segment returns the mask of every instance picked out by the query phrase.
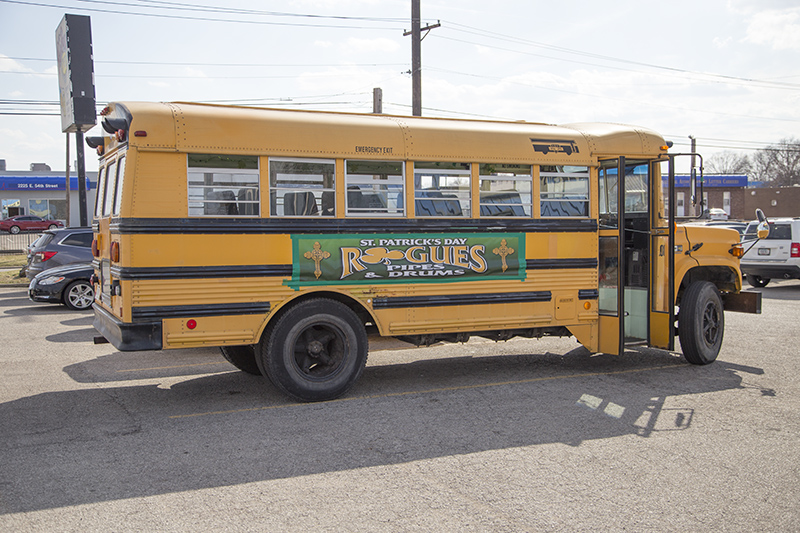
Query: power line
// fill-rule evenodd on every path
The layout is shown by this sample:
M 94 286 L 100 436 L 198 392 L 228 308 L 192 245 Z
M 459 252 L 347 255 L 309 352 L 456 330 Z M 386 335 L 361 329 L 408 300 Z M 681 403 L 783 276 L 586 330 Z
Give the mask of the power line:
M 156 18 L 212 22 L 216 22 L 261 25 L 280 26 L 322 28 L 351 29 L 384 30 L 398 31 L 400 27 L 361 26 L 337 24 L 320 24 L 266 21 L 239 19 L 230 19 L 183 15 L 172 15 L 160 13 L 154 13 L 83 7 L 81 11 L 100 13 L 130 15 Z M 72 7 L 45 3 L 19 0 L 0 0 L 3 3 L 60 9 L 73 9 Z M 109 2 L 98 2 L 106 4 L 114 4 Z M 78 0 L 86 2 L 91 0 Z
M 697 113 L 705 113 L 714 115 L 764 120 L 787 122 L 800 122 L 800 118 L 764 117 L 732 113 L 726 113 L 706 110 L 704 109 L 697 110 L 678 106 L 672 106 L 664 104 L 647 102 L 639 102 L 611 96 L 598 95 L 576 91 L 520 82 L 499 77 L 471 73 L 467 73 L 433 67 L 425 67 L 428 70 L 471 77 L 488 79 L 537 89 L 581 96 L 622 102 L 667 109 L 675 109 L 683 111 L 689 111 Z
M 689 74 L 714 78 L 722 80 L 762 84 L 779 88 L 800 89 L 800 84 L 777 82 L 713 73 L 696 71 L 626 59 L 553 45 L 493 32 L 453 22 L 447 21 L 447 28 L 466 33 L 550 50 L 608 61 L 640 66 L 677 73 Z M 481 46 L 492 47 L 483 44 L 471 43 Z M 449 38 L 453 41 L 458 39 Z M 501 49 L 507 51 L 515 50 Z M 559 59 L 547 56 L 552 59 Z
M 379 67 L 390 66 L 395 67 L 408 65 L 405 63 L 345 63 L 341 64 L 323 63 L 222 63 L 196 62 L 165 62 L 143 61 L 101 60 L 95 59 L 94 63 L 99 64 L 139 65 L 150 66 L 197 66 L 220 67 L 241 67 L 250 68 L 257 67 L 286 68 L 297 67 L 301 68 L 314 67 L 368 67 L 375 66 Z M 9 57 L 0 57 L 0 60 L 4 59 L 8 59 L 16 61 L 32 61 L 56 63 L 56 58 L 50 58 Z
M 687 74 L 697 76 L 703 76 L 713 78 L 705 81 L 740 86 L 750 86 L 754 85 L 765 88 L 793 90 L 800 90 L 800 84 L 793 84 L 744 78 L 705 73 L 655 65 L 605 56 L 598 56 L 609 60 L 660 69 L 676 74 Z M 642 72 L 642 71 L 620 67 L 616 67 L 583 61 L 561 58 L 530 52 L 495 46 L 435 34 L 435 38 L 504 51 L 565 62 L 573 63 L 629 72 Z M 594 55 L 578 51 L 572 51 L 573 54 L 592 56 Z M 695 77 L 678 76 L 682 79 L 697 81 Z

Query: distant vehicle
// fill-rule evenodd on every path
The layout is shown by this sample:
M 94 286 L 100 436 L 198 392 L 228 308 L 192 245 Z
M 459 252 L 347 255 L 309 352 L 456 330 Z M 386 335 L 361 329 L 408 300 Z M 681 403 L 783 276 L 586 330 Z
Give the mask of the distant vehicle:
M 718 208 L 711 208 L 708 212 L 709 219 L 714 220 L 728 220 L 729 216 L 727 212 L 722 209 Z
M 40 235 L 28 245 L 26 251 L 27 255 L 26 260 L 26 264 L 22 268 L 19 274 L 20 278 L 26 276 L 27 268 L 30 263 L 36 247 L 39 243 L 44 237 L 44 234 Z
M 744 222 L 727 221 L 716 220 L 718 221 L 711 221 L 706 224 L 708 226 L 721 227 L 738 230 L 740 236 L 743 235 L 748 224 Z
M 741 269 L 752 287 L 764 287 L 773 279 L 800 279 L 800 218 L 777 218 L 769 220 L 770 233 L 768 237 L 755 243 L 751 248 L 746 241 L 755 237 L 758 221 L 753 221 L 748 224 L 744 237 L 744 244 L 746 252 L 741 261 Z
M 74 263 L 83 263 L 90 262 L 93 258 L 91 248 L 93 237 L 92 229 L 84 227 L 46 230 L 41 238 L 37 240 L 36 246 L 33 250 L 26 268 L 26 275 L 29 279 L 33 279 L 40 272 L 63 265 Z
M 45 219 L 37 216 L 29 215 L 17 215 L 19 216 L 10 217 L 0 221 L 0 230 L 7 231 L 12 234 L 17 234 L 23 231 L 39 231 L 49 229 L 63 228 L 65 226 L 61 221 L 53 219 Z
M 29 285 L 29 297 L 32 301 L 39 302 L 62 304 L 73 310 L 83 310 L 90 309 L 94 300 L 94 290 L 90 280 L 94 271 L 92 263 L 79 263 L 46 270 L 36 275 Z

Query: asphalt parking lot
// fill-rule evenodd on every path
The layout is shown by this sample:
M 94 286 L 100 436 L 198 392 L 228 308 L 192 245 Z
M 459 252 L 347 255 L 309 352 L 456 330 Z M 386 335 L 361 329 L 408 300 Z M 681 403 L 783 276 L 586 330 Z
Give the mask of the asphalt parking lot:
M 786 281 L 765 287 L 762 315 L 727 313 L 724 348 L 717 362 L 705 367 L 689 366 L 679 354 L 646 349 L 632 350 L 619 357 L 589 354 L 573 339 L 514 340 L 500 344 L 482 340 L 420 349 L 398 349 L 402 343 L 375 343 L 363 377 L 344 399 L 318 404 L 296 404 L 279 395 L 266 380 L 235 371 L 215 349 L 120 353 L 110 345 L 93 345 L 92 314 L 28 301 L 24 289 L 0 287 L 0 530 L 5 531 L 592 531 L 800 531 L 800 377 L 800 282 Z

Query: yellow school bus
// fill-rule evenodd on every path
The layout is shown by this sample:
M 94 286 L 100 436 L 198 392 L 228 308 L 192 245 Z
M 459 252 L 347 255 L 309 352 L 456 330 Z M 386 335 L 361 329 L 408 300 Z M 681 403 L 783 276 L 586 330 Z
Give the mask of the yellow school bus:
M 102 112 L 103 137 L 86 139 L 101 154 L 95 214 L 95 328 L 120 351 L 219 346 L 225 358 L 242 371 L 267 376 L 281 391 L 300 401 L 338 398 L 354 384 L 367 362 L 368 334 L 395 337 L 416 345 L 465 341 L 472 335 L 501 341 L 512 337 L 575 336 L 589 351 L 616 354 L 635 344 L 674 350 L 676 326 L 685 360 L 698 365 L 715 361 L 723 339 L 724 310 L 760 312 L 759 293 L 741 293 L 740 240 L 735 230 L 675 224 L 674 213 L 674 158 L 662 136 L 648 129 L 612 124 L 545 124 L 264 109 L 182 103 L 113 103 Z

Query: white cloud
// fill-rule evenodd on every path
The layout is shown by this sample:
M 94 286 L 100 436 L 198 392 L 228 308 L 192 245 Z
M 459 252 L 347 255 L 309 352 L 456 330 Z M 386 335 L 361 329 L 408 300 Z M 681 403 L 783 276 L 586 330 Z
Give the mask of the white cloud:
M 756 44 L 766 45 L 775 50 L 800 50 L 800 7 L 791 9 L 762 11 L 753 14 L 744 41 Z
M 713 44 L 716 48 L 721 49 L 725 48 L 730 44 L 731 40 L 732 40 L 730 36 L 729 37 L 723 38 L 719 37 L 715 37 L 712 41 Z

